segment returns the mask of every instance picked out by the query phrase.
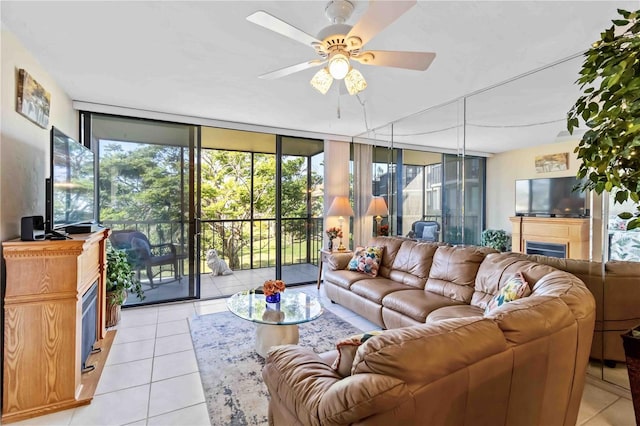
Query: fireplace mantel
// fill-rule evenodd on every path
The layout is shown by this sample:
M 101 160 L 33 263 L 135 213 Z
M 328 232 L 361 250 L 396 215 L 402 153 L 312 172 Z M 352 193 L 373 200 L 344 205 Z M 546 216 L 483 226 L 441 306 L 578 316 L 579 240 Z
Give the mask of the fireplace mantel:
M 527 242 L 562 244 L 566 246 L 566 257 L 572 259 L 577 259 L 588 260 L 590 251 L 589 230 L 589 218 L 565 218 L 543 217 L 528 217 L 519 216 L 509 218 L 512 223 L 512 252 L 526 253 Z

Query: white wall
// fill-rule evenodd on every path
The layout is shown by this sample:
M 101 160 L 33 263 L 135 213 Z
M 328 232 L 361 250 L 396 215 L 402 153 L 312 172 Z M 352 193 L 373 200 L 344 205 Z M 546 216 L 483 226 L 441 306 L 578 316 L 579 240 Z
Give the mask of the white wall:
M 74 138 L 78 139 L 78 113 L 72 109 L 72 101 L 38 62 L 14 36 L 9 30 L 1 27 L 0 111 L 0 240 L 5 241 L 19 236 L 20 228 L 20 220 L 22 216 L 45 215 L 45 178 L 49 176 L 50 129 L 52 125 Z M 51 94 L 49 129 L 42 128 L 16 112 L 17 74 L 22 67 Z
M 502 229 L 511 233 L 511 223 L 508 218 L 515 215 L 515 180 L 522 179 L 575 176 L 578 170 L 579 162 L 573 151 L 578 144 L 579 138 L 573 140 L 509 151 L 496 155 L 487 159 L 486 188 L 486 209 L 487 219 L 486 223 L 488 229 Z M 569 166 L 567 170 L 558 172 L 537 173 L 535 169 L 535 156 L 569 152 Z

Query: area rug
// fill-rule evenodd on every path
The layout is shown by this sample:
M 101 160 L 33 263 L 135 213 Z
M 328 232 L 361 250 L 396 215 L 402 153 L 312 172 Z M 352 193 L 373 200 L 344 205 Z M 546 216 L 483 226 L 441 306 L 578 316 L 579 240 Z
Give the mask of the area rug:
M 207 405 L 212 425 L 268 425 L 267 417 L 269 396 L 261 374 L 264 361 L 254 350 L 255 334 L 255 324 L 239 318 L 230 312 L 224 312 L 197 317 L 190 320 L 190 329 L 203 386 Z M 300 345 L 312 348 L 319 353 L 333 349 L 338 339 L 363 332 L 326 310 L 318 319 L 299 325 Z

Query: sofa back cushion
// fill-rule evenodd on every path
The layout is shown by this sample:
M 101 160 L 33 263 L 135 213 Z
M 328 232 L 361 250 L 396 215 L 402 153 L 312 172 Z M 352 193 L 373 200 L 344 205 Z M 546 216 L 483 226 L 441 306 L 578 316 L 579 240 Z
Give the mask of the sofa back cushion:
M 433 261 L 426 284 L 425 290 L 447 297 L 453 300 L 470 303 L 474 290 L 474 285 L 477 273 L 480 266 L 488 251 L 486 248 L 471 246 L 466 247 L 460 246 L 451 247 L 445 246 L 439 246 L 433 257 Z
M 479 268 L 475 281 L 475 285 L 470 304 L 485 310 L 491 300 L 504 286 L 506 282 L 518 273 L 522 274 L 532 290 L 534 286 L 540 278 L 556 269 L 550 266 L 530 261 L 518 256 L 512 256 L 508 253 L 494 253 L 486 256 Z
M 568 272 L 574 275 L 584 282 L 590 290 L 594 285 L 601 290 L 602 276 L 602 264 L 599 262 L 595 262 L 587 260 L 570 259 L 553 257 L 541 255 L 529 255 L 521 253 L 510 253 L 509 256 L 515 257 L 551 266 L 557 269 Z
M 378 237 L 374 237 L 368 245 L 371 246 L 383 247 L 382 258 L 380 266 L 378 271 L 378 275 L 386 278 L 390 278 L 390 273 L 397 254 L 401 246 L 408 239 L 386 236 L 382 236 Z
M 381 334 L 371 338 L 357 350 L 351 371 L 353 375 L 368 373 L 387 375 L 400 379 L 408 383 L 430 383 L 469 365 L 505 350 L 507 345 L 503 334 L 494 322 L 480 317 L 460 318 L 388 330 Z
M 433 261 L 433 257 L 440 243 L 419 243 L 412 241 L 405 241 L 401 246 L 396 256 L 390 272 L 390 279 L 408 285 L 418 288 L 424 289 L 431 267 Z
M 570 309 L 560 298 L 552 296 L 530 296 L 510 302 L 492 310 L 485 318 L 493 319 L 503 332 L 507 342 L 511 345 L 518 345 L 548 336 L 564 328 L 574 325 L 576 320 Z

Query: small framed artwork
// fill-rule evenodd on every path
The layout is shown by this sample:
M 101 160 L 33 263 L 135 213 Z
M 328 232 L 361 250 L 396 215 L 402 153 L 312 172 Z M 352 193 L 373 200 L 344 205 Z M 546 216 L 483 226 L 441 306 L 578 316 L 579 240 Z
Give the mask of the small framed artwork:
M 535 158 L 535 164 L 536 172 L 539 173 L 568 170 L 569 153 L 559 153 L 557 154 L 552 154 L 537 156 Z
M 19 69 L 18 77 L 16 107 L 17 112 L 32 121 L 39 126 L 43 128 L 48 128 L 50 109 L 50 93 L 45 90 L 40 84 L 23 69 Z

